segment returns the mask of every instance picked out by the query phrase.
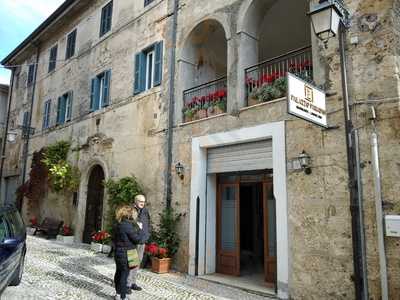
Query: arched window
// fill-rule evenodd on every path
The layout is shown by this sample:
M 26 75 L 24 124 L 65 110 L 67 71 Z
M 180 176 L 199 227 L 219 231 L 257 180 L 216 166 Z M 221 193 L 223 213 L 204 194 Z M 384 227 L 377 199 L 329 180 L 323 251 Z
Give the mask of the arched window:
M 227 88 L 227 43 L 225 31 L 222 25 L 217 21 L 212 19 L 203 21 L 192 30 L 185 42 L 180 59 L 180 68 L 181 82 L 183 93 L 183 118 L 185 122 L 225 112 L 226 110 Z
M 247 100 L 247 105 L 251 105 L 285 96 L 286 92 L 286 86 L 285 77 L 287 72 L 291 72 L 308 81 L 312 81 L 312 68 L 311 35 L 310 23 L 307 16 L 309 5 L 307 0 L 254 0 L 246 8 L 242 21 L 240 32 L 242 36 L 241 45 L 242 66 L 245 67 L 245 80 Z

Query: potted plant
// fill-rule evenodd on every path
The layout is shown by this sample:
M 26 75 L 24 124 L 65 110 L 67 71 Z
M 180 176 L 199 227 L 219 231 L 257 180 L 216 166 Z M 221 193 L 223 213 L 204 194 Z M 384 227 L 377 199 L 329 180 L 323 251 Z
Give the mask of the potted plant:
M 151 257 L 151 261 L 152 271 L 159 274 L 164 273 L 168 273 L 170 269 L 172 260 L 168 255 L 168 250 L 165 248 L 161 247 L 155 243 L 150 243 L 152 244 L 146 245 L 145 250 L 146 254 L 150 256 Z
M 107 231 L 103 230 L 96 232 L 92 235 L 91 250 L 98 252 L 109 253 L 111 249 L 111 247 L 107 244 L 109 244 L 111 240 L 111 236 Z
M 184 112 L 184 122 L 189 122 L 193 120 L 194 112 L 194 110 L 193 109 L 189 107 L 185 107 L 183 114 Z
M 29 235 L 33 235 L 34 232 L 37 225 L 38 226 L 39 224 L 37 219 L 34 215 L 33 217 L 29 219 L 30 224 L 27 228 L 27 234 Z
M 74 240 L 73 231 L 71 227 L 67 225 L 63 225 L 63 226 L 60 231 L 60 233 L 61 234 L 57 235 L 57 241 L 59 241 L 65 243 L 70 244 L 74 243 Z
M 174 213 L 176 212 L 170 207 L 164 209 L 160 216 L 160 221 L 157 229 L 152 231 L 151 240 L 152 241 L 147 247 L 147 254 L 151 256 L 152 270 L 157 273 L 168 272 L 172 262 L 171 260 L 178 250 L 179 249 L 180 239 L 178 234 L 177 227 L 181 217 L 181 214 Z

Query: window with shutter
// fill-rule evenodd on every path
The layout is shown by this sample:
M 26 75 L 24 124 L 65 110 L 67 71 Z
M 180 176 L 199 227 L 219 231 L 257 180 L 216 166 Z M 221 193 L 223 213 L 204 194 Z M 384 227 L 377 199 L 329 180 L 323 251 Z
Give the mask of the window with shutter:
M 150 4 L 150 3 L 154 1 L 155 0 L 144 0 L 144 6 L 146 6 Z
M 44 109 L 43 120 L 42 128 L 44 129 L 49 128 L 50 124 L 50 120 L 51 104 L 51 100 L 47 100 L 45 103 Z
M 70 57 L 74 56 L 75 52 L 76 38 L 77 31 L 76 29 L 70 33 L 67 38 L 66 58 L 67 59 L 72 58 Z
M 63 124 L 66 122 L 71 120 L 72 112 L 72 99 L 73 95 L 72 91 L 69 91 L 69 92 L 58 98 L 57 117 L 57 124 Z
M 27 85 L 28 85 L 32 84 L 34 77 L 35 66 L 36 65 L 32 64 L 30 65 L 29 66 L 28 72 Z
M 56 67 L 57 55 L 58 47 L 56 44 L 55 46 L 51 48 L 50 52 L 49 61 L 48 72 L 49 72 L 53 71 Z
M 106 33 L 111 30 L 112 19 L 112 15 L 113 1 L 112 1 L 102 8 L 101 18 L 100 29 L 100 37 L 104 35 Z
M 101 73 L 92 79 L 91 87 L 90 106 L 90 112 L 97 110 L 110 104 L 110 98 L 111 76 L 111 69 Z
M 137 94 L 145 90 L 151 89 L 152 87 L 160 85 L 162 80 L 162 71 L 163 49 L 163 42 L 158 42 L 147 48 L 141 52 L 135 55 L 135 63 L 134 94 Z

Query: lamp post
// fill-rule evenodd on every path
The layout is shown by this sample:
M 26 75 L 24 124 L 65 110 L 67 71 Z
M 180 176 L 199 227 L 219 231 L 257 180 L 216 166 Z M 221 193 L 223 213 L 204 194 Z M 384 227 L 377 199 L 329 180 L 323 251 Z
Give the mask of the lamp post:
M 350 201 L 352 232 L 353 256 L 354 278 L 356 297 L 357 300 L 368 300 L 368 285 L 365 243 L 361 205 L 361 199 L 358 192 L 360 183 L 357 180 L 356 169 L 360 167 L 356 165 L 356 153 L 354 145 L 354 137 L 351 108 L 349 104 L 349 99 L 345 50 L 345 36 L 346 30 L 350 28 L 350 15 L 342 0 L 320 0 L 310 11 L 308 14 L 310 16 L 313 29 L 316 35 L 324 44 L 326 49 L 330 38 L 338 36 L 339 40 L 339 45 L 341 72 L 341 78 L 343 97 L 343 106 L 345 123 L 346 145 L 348 171 L 350 195 Z

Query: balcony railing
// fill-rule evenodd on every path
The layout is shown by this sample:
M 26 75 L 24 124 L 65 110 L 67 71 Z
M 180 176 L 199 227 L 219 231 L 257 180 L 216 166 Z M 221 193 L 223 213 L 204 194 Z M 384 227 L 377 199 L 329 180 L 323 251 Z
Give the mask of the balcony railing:
M 249 106 L 264 102 L 267 102 L 285 96 L 287 92 L 287 72 L 290 72 L 311 83 L 313 79 L 312 60 L 312 54 L 311 47 L 305 47 L 290 52 L 286 54 L 268 60 L 246 69 L 245 74 L 247 98 L 247 105 Z
M 184 122 L 189 122 L 194 120 L 201 119 L 215 115 L 221 114 L 226 112 L 227 94 L 227 79 L 228 78 L 224 77 L 201 85 L 184 91 L 183 94 L 183 98 L 184 104 L 182 112 L 183 112 L 183 118 Z

